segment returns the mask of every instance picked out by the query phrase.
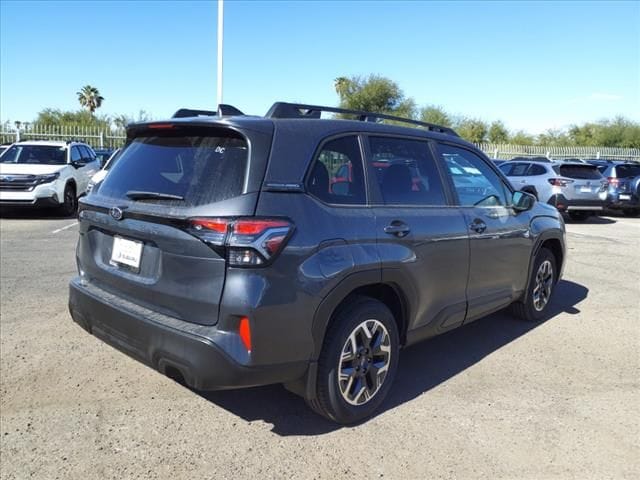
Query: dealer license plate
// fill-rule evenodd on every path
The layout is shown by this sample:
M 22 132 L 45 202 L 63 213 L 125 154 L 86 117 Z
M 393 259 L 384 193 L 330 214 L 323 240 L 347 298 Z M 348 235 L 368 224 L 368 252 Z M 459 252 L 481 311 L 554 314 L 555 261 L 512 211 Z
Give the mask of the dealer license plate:
M 139 269 L 143 244 L 142 242 L 134 241 L 123 238 L 122 237 L 114 236 L 111 260 L 110 263 L 115 266 L 124 265 L 137 271 Z

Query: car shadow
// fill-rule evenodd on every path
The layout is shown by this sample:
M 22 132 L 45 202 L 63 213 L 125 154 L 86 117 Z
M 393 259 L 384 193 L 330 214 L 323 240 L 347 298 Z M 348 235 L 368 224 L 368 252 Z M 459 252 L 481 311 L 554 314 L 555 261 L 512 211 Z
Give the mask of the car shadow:
M 573 315 L 581 313 L 575 306 L 587 297 L 589 289 L 574 282 L 563 280 L 558 285 L 545 320 L 534 323 L 517 320 L 505 311 L 498 312 L 470 324 L 404 349 L 401 354 L 398 372 L 392 391 L 376 415 L 405 403 L 425 393 L 477 363 L 490 354 L 562 313 Z M 302 398 L 289 392 L 279 385 L 274 385 L 249 389 L 213 392 L 194 392 L 248 422 L 261 421 L 273 424 L 272 431 L 281 436 L 299 435 L 308 436 L 325 434 L 344 427 L 324 419 L 311 411 Z
M 565 219 L 566 223 L 580 225 L 589 224 L 587 225 L 610 224 L 617 223 L 617 220 L 614 218 L 593 215 L 584 220 L 576 221 L 565 215 Z

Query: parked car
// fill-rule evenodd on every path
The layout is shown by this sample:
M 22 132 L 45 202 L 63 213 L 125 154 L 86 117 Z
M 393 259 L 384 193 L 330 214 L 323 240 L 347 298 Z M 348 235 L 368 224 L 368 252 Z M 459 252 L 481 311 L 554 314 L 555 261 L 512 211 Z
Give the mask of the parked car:
M 114 166 L 117 160 L 117 156 L 121 149 L 117 149 L 112 152 L 110 157 L 106 160 L 103 167 L 97 172 L 93 175 L 88 184 L 86 192 L 87 194 L 90 193 L 95 185 L 104 179 L 109 170 Z
M 608 181 L 606 205 L 609 209 L 622 211 L 625 216 L 636 217 L 640 215 L 640 163 L 611 161 L 591 161 Z
M 116 149 L 110 148 L 96 148 L 98 149 L 94 149 L 96 156 L 100 162 L 100 166 L 101 168 L 105 166 L 106 162 L 113 154 L 115 150 Z
M 573 221 L 582 221 L 598 212 L 602 211 L 606 203 L 607 182 L 595 166 L 585 163 L 551 162 L 507 162 L 499 167 L 516 189 L 526 186 L 534 189 L 533 192 L 540 201 L 553 205 L 561 212 L 566 212 Z
M 90 178 L 99 168 L 98 161 L 92 149 L 87 144 L 76 142 L 32 141 L 16 142 L 0 156 L 0 207 L 58 207 L 62 214 L 70 216 L 75 214 L 77 207 L 77 198 L 85 192 Z
M 69 309 L 74 321 L 101 339 L 195 389 L 223 389 L 278 383 L 303 396 L 314 411 L 341 424 L 360 421 L 375 412 L 393 388 L 400 348 L 463 325 L 510 305 L 524 320 L 539 321 L 548 315 L 549 301 L 564 267 L 566 227 L 558 210 L 514 189 L 484 154 L 449 128 L 420 122 L 421 129 L 397 126 L 415 121 L 380 114 L 277 102 L 264 117 L 246 116 L 233 107 L 221 105 L 217 113 L 181 110 L 170 120 L 129 125 L 125 146 L 110 172 L 80 203 L 77 256 L 78 276 L 70 282 Z M 351 114 L 361 119 L 393 119 L 396 125 L 341 119 L 319 119 L 322 111 Z M 339 163 L 350 163 L 352 172 L 341 176 L 345 188 L 330 189 L 331 174 Z M 422 187 L 415 191 L 412 176 L 419 175 Z M 376 166 L 384 156 L 387 167 Z
M 0 156 L 12 145 L 10 144 L 3 144 L 1 145 L 0 146 Z

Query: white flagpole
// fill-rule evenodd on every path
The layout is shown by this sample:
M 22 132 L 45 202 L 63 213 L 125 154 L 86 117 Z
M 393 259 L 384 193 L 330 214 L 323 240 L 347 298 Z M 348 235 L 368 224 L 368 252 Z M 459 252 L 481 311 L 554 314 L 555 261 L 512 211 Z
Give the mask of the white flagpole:
M 223 102 L 223 6 L 224 0 L 218 0 L 218 14 L 217 47 L 217 105 L 222 104 Z

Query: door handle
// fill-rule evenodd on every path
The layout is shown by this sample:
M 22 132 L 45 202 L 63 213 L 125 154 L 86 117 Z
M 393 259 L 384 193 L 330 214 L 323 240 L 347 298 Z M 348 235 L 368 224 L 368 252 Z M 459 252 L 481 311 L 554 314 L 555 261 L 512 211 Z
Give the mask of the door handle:
M 403 237 L 407 235 L 410 231 L 410 227 L 403 222 L 395 220 L 388 225 L 384 227 L 384 232 L 388 234 L 394 235 L 398 237 Z
M 486 230 L 487 226 L 485 222 L 480 219 L 475 219 L 469 226 L 470 230 L 471 230 L 477 233 L 482 233 Z

